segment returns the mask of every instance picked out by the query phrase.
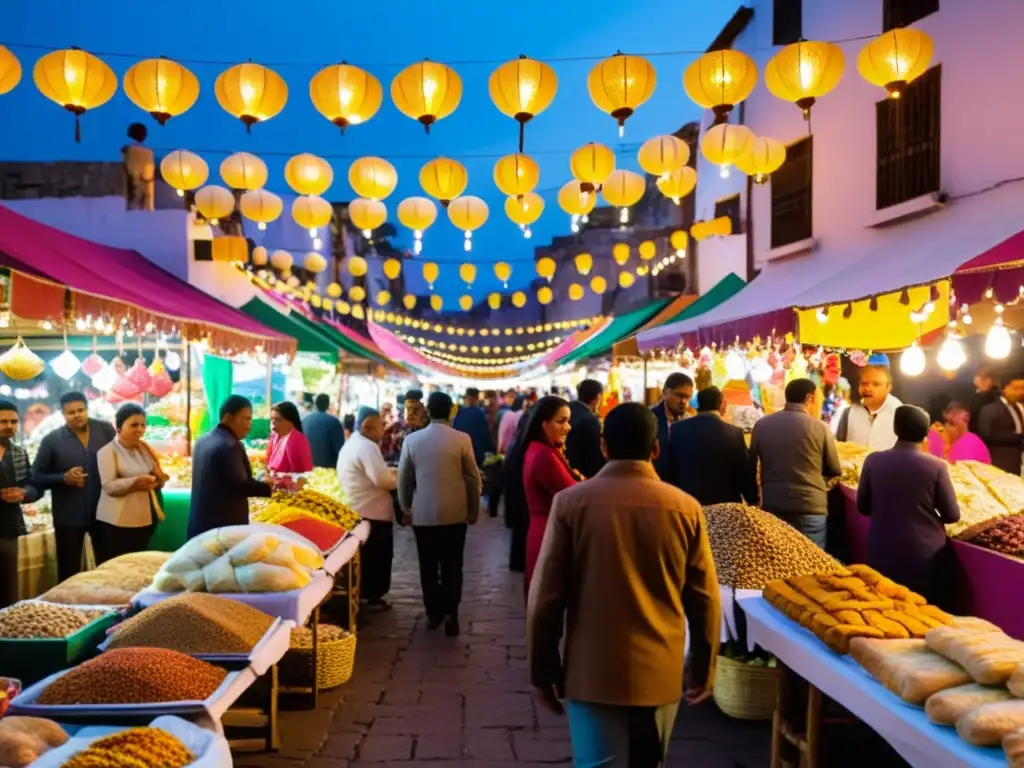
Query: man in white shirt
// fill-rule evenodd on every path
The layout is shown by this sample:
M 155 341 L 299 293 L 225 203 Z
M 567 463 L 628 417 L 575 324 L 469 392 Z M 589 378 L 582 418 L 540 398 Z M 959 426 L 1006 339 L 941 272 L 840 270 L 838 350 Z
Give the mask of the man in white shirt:
M 339 481 L 347 497 L 349 505 L 363 518 L 369 521 L 371 529 L 369 537 L 361 552 L 362 576 L 362 597 L 370 605 L 386 610 L 390 607 L 383 598 L 390 590 L 392 570 L 394 532 L 394 508 L 391 493 L 397 487 L 396 475 L 384 462 L 379 443 L 385 431 L 383 419 L 376 410 L 364 407 L 359 410 L 354 431 L 339 453 L 337 467 Z
M 897 443 L 894 425 L 895 410 L 903 403 L 891 394 L 892 384 L 892 375 L 888 367 L 883 365 L 868 365 L 862 368 L 859 385 L 860 402 L 849 406 L 841 415 L 836 437 L 841 442 L 850 442 L 866 446 L 873 450 L 889 450 Z

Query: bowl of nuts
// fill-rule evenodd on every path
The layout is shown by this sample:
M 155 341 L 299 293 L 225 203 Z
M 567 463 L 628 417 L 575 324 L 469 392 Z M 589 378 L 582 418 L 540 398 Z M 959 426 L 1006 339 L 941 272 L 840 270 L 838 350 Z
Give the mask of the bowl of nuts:
M 0 677 L 0 718 L 6 714 L 11 702 L 22 690 L 22 684 L 20 680 L 14 678 L 4 677 Z

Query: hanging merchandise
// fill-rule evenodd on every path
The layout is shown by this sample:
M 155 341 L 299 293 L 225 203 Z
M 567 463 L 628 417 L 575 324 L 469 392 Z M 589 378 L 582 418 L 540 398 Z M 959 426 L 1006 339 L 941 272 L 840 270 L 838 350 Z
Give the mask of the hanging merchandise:
M 372 200 L 384 200 L 393 192 L 398 182 L 397 170 L 387 161 L 378 157 L 363 157 L 354 161 L 349 168 L 348 175 L 349 184 L 358 196 Z
M 235 198 L 231 191 L 218 185 L 207 185 L 197 190 L 194 197 L 196 208 L 205 220 L 213 226 L 217 226 L 220 219 L 225 218 L 231 214 L 235 207 Z
M 596 205 L 597 195 L 581 191 L 578 181 L 570 181 L 561 187 L 558 194 L 558 201 L 561 208 L 570 215 L 570 223 L 573 233 L 578 232 L 580 223 L 587 223 L 589 215 Z
M 158 355 L 156 355 L 153 362 L 150 366 L 149 370 L 151 377 L 151 382 L 147 392 L 153 397 L 158 399 L 164 397 L 172 391 L 174 386 L 173 382 L 168 373 L 165 365 Z
M 568 289 L 568 296 L 571 301 L 580 301 L 585 295 L 585 290 L 580 284 L 572 283 Z
M 8 93 L 14 89 L 20 81 L 22 76 L 22 68 L 19 60 L 9 49 L 4 46 L 0 45 L 0 96 Z
M 301 153 L 290 158 L 287 162 L 284 169 L 284 176 L 287 183 L 297 194 L 305 196 L 319 196 L 326 192 L 333 183 L 333 170 L 330 164 L 321 157 L 308 153 Z
M 383 98 L 382 86 L 378 79 L 364 70 L 344 62 L 324 68 L 314 75 L 310 82 L 310 98 L 315 108 L 326 118 L 339 128 L 343 135 L 348 126 L 361 124 L 370 119 L 380 108 Z
M 436 205 L 426 197 L 410 197 L 401 201 L 397 209 L 398 218 L 402 224 L 413 231 L 414 241 L 413 253 L 417 255 L 422 252 L 422 240 L 423 232 L 435 222 L 437 215 Z
M 280 197 L 264 189 L 243 192 L 239 200 L 239 209 L 243 216 L 257 223 L 258 229 L 265 230 L 266 224 L 274 221 L 281 215 L 283 208 L 283 202 Z
M 362 198 L 357 198 L 349 203 L 348 211 L 349 219 L 362 233 L 365 238 L 372 239 L 374 231 L 385 223 L 387 219 L 387 208 L 383 202 L 370 200 Z
M 107 64 L 95 56 L 77 48 L 52 51 L 43 56 L 36 62 L 33 72 L 33 78 L 37 88 L 44 96 L 61 106 L 75 116 L 75 143 L 81 141 L 80 118 L 85 112 L 103 105 L 114 96 L 118 88 L 118 78 Z
M 502 113 L 515 119 L 519 124 L 519 151 L 523 152 L 524 140 L 524 127 L 526 123 L 546 109 L 552 102 L 557 90 L 557 77 L 553 69 L 547 64 L 520 55 L 518 59 L 504 63 L 489 76 L 489 93 L 494 104 Z
M 186 150 L 176 150 L 169 153 L 161 160 L 160 167 L 161 176 L 166 183 L 176 190 L 179 197 L 183 197 L 186 191 L 191 191 L 197 189 L 207 182 L 209 170 L 205 161 L 197 155 Z
M 578 182 L 580 191 L 586 194 L 592 194 L 598 191 L 607 178 L 615 171 L 615 156 L 612 150 L 601 144 L 591 142 L 574 151 L 570 159 L 570 169 L 574 179 Z
M 460 196 L 465 190 L 468 184 L 468 174 L 464 166 L 457 161 L 449 158 L 440 157 L 426 163 L 422 168 L 419 175 L 419 180 L 422 188 L 429 195 L 440 201 L 443 207 L 447 208 L 451 201 Z
M 675 136 L 669 135 L 654 136 L 642 144 L 638 152 L 638 163 L 644 171 L 659 178 L 668 178 L 670 174 L 686 166 L 690 157 L 689 146 L 683 141 Z
M 488 305 L 492 310 L 496 311 L 500 309 L 502 302 L 502 297 L 500 293 L 495 292 L 488 295 Z
M 580 275 L 585 276 L 589 274 L 593 265 L 593 256 L 589 253 L 584 252 L 576 255 L 574 261 L 577 271 Z
M 417 302 L 417 297 L 412 294 L 407 294 L 403 296 L 403 305 L 407 311 L 411 311 L 415 309 Z
M 97 340 L 94 335 L 92 342 L 92 352 L 81 364 L 80 371 L 85 375 L 91 379 L 104 368 L 106 367 L 106 363 L 96 350 L 97 346 Z
M 66 333 L 64 336 L 64 349 L 62 353 L 50 361 L 50 366 L 57 375 L 66 380 L 70 380 L 82 368 L 82 363 L 77 357 L 69 348 Z
M 450 203 L 448 207 L 448 216 L 451 222 L 458 228 L 463 231 L 465 236 L 464 247 L 466 251 L 472 250 L 472 233 L 483 225 L 487 220 L 489 213 L 488 206 L 481 198 L 474 196 L 461 196 Z
M 526 294 L 521 291 L 518 291 L 512 294 L 511 301 L 512 305 L 516 308 L 519 309 L 523 308 L 527 303 L 527 299 Z
M 272 252 L 269 257 L 269 263 L 272 268 L 281 272 L 287 272 L 292 268 L 294 261 L 292 254 L 286 250 L 278 249 Z
M 136 384 L 126 377 L 123 376 L 115 380 L 111 387 L 107 399 L 112 404 L 116 404 L 125 401 L 131 401 L 139 399 L 142 395 L 142 391 Z
M 536 271 L 539 277 L 546 279 L 550 284 L 554 276 L 556 269 L 556 263 L 554 259 L 550 257 L 542 257 L 536 261 Z
M 431 309 L 435 312 L 441 312 L 443 309 L 443 298 L 440 296 L 435 294 L 430 296 L 430 305 Z
M 604 294 L 607 289 L 607 280 L 599 275 L 592 278 L 590 282 L 590 287 L 593 293 L 600 295 Z
M 134 104 L 150 114 L 160 125 L 164 125 L 170 118 L 181 115 L 193 106 L 199 95 L 199 82 L 195 75 L 182 65 L 162 57 L 142 61 L 135 64 L 125 73 L 123 84 L 126 95 Z
M 519 153 L 502 157 L 495 163 L 493 176 L 495 184 L 502 193 L 508 196 L 522 196 L 533 191 L 539 182 L 540 172 L 538 164 L 530 156 Z
M 91 382 L 94 387 L 101 392 L 108 394 L 118 380 L 118 375 L 112 362 L 110 365 L 104 365 L 96 374 L 91 377 Z
M 695 189 L 697 182 L 697 171 L 687 165 L 677 171 L 671 172 L 666 178 L 659 177 L 656 181 L 656 185 L 663 195 L 669 198 L 678 205 L 682 199 Z
M 389 258 L 384 261 L 382 268 L 384 275 L 390 280 L 394 280 L 398 278 L 401 273 L 402 265 L 400 260 L 396 258 Z
M 309 272 L 315 274 L 319 274 L 325 271 L 328 265 L 327 259 L 323 255 L 316 251 L 310 251 L 304 256 L 303 267 Z
M 467 290 L 471 288 L 476 278 L 477 272 L 476 266 L 470 263 L 462 263 L 459 268 L 459 277 L 466 284 Z
M 757 67 L 753 60 L 742 52 L 730 49 L 704 53 L 688 66 L 684 73 L 683 82 L 686 93 L 698 106 L 714 111 L 716 123 L 724 123 L 735 105 L 741 103 L 752 93 L 757 81 Z
M 459 303 L 460 309 L 467 312 L 471 310 L 473 306 L 473 298 L 469 295 L 462 295 L 459 299 Z
M 314 195 L 305 195 L 296 198 L 293 202 L 291 208 L 292 217 L 297 224 L 308 231 L 311 238 L 317 239 L 320 228 L 327 227 L 333 218 L 334 210 L 332 205 L 321 197 Z
M 268 169 L 264 161 L 257 156 L 244 152 L 237 152 L 228 157 L 220 164 L 220 175 L 229 188 L 237 190 L 251 191 L 263 188 L 267 182 L 269 176 Z
M 809 119 L 810 110 L 816 100 L 834 89 L 841 79 L 845 66 L 845 57 L 841 48 L 833 43 L 810 41 L 799 41 L 786 46 L 769 61 L 764 72 L 765 85 L 771 94 L 782 100 L 792 102 L 803 111 L 805 119 Z
M 619 208 L 619 220 L 622 225 L 629 222 L 629 207 L 635 204 L 642 198 L 646 188 L 644 176 L 634 172 L 620 169 L 613 172 L 605 181 L 602 188 L 602 194 L 608 203 Z
M 863 78 L 873 85 L 885 88 L 891 98 L 899 98 L 904 88 L 928 69 L 933 51 L 933 42 L 928 34 L 918 29 L 910 28 L 896 28 L 883 33 L 866 44 L 860 51 L 857 62 L 858 69 Z
M 638 248 L 639 257 L 644 261 L 649 261 L 653 259 L 657 256 L 657 245 L 651 240 L 641 242 Z
M 214 88 L 217 101 L 224 110 L 241 121 L 250 133 L 254 124 L 271 119 L 282 111 L 288 99 L 288 87 L 284 79 L 273 70 L 261 65 L 250 62 L 245 62 L 231 67 L 223 72 L 217 77 Z
M 458 107 L 462 94 L 462 81 L 458 74 L 451 68 L 443 64 L 425 60 L 411 65 L 397 74 L 391 84 L 391 98 L 398 110 L 407 116 L 423 124 L 425 131 L 429 133 L 431 125 L 449 115 Z
M 354 277 L 359 278 L 365 276 L 368 271 L 368 264 L 365 258 L 357 255 L 354 255 L 348 258 L 348 272 Z
M 624 135 L 624 124 L 637 108 L 648 100 L 653 93 L 656 82 L 656 74 L 652 65 L 645 59 L 639 56 L 625 55 L 620 51 L 594 66 L 588 76 L 588 89 L 592 100 L 597 107 L 608 114 L 618 122 L 620 137 Z
M 689 238 L 688 233 L 684 230 L 675 230 L 670 236 L 670 244 L 675 251 L 676 256 L 680 258 L 685 257 Z
M 502 281 L 504 289 L 508 289 L 508 282 L 512 274 L 512 266 L 505 262 L 497 262 L 494 266 L 494 273 L 498 280 Z
M 701 141 L 701 152 L 708 161 L 719 166 L 721 178 L 729 178 L 729 166 L 749 152 L 755 140 L 753 132 L 747 126 L 722 123 L 710 128 Z
M 510 196 L 506 199 L 504 207 L 507 217 L 520 228 L 526 238 L 532 237 L 531 225 L 535 223 L 541 216 L 545 206 L 543 198 L 535 192 L 529 192 L 521 196 Z
M 145 364 L 141 351 L 141 339 L 140 341 L 140 352 L 134 363 L 125 374 L 125 378 L 132 383 L 139 392 L 144 392 L 148 390 L 152 383 L 152 376 Z
M 620 242 L 621 243 L 615 243 L 612 248 L 612 255 L 613 259 L 619 266 L 623 266 L 628 262 L 630 255 L 630 248 L 628 244 Z
M 786 157 L 786 148 L 780 141 L 767 137 L 756 137 L 751 144 L 747 152 L 735 160 L 735 165 L 741 172 L 753 177 L 755 184 L 764 184 L 770 176 L 784 164 Z
M 540 286 L 537 290 L 536 296 L 539 303 L 544 306 L 548 305 L 553 301 L 554 293 L 552 289 L 548 286 Z

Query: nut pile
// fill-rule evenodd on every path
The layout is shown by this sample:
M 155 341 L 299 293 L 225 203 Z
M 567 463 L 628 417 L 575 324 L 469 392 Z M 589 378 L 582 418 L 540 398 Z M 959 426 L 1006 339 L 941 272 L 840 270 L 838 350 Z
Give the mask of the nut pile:
M 730 503 L 709 506 L 704 509 L 719 584 L 740 589 L 762 589 L 771 581 L 799 575 L 840 571 L 843 566 L 798 531 L 775 516 L 758 508 L 741 504 Z
M 64 638 L 78 631 L 103 614 L 103 610 L 83 610 L 44 602 L 22 601 L 0 610 L 0 637 L 5 638 L 30 639 L 35 638 Z
M 89 747 L 63 763 L 61 768 L 183 768 L 197 759 L 176 737 L 159 728 L 142 727 L 126 730 L 94 741 Z
M 349 636 L 350 632 L 339 626 L 327 624 L 318 624 L 318 642 L 322 643 L 341 640 Z M 312 630 L 306 627 L 299 627 L 292 630 L 290 644 L 290 648 L 312 649 Z
M 266 633 L 274 621 L 272 617 L 251 606 L 219 596 L 202 593 L 185 593 L 166 600 L 146 609 L 119 625 L 112 634 L 109 648 L 142 647 L 162 648 L 190 654 L 211 653 L 226 654 L 250 652 Z
M 39 695 L 38 703 L 44 705 L 116 704 L 206 700 L 226 678 L 225 670 L 176 651 L 146 648 L 123 648 L 109 651 L 72 669 L 54 681 Z
M 156 552 L 140 552 L 126 555 L 110 560 L 96 569 L 80 573 L 62 582 L 44 594 L 41 599 L 51 602 L 72 605 L 128 605 L 133 596 L 150 584 L 158 570 L 170 557 L 170 553 Z
M 1019 558 L 1024 558 L 1024 516 L 1008 517 L 996 523 L 969 540 L 971 543 L 997 552 Z

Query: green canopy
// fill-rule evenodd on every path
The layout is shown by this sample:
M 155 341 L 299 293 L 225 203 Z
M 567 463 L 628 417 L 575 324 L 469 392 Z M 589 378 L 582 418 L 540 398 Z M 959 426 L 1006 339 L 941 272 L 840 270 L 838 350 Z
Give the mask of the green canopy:
M 611 350 L 614 343 L 629 335 L 649 320 L 667 305 L 672 299 L 658 299 L 648 303 L 637 309 L 616 317 L 601 331 L 592 337 L 561 359 L 558 364 L 572 363 L 578 360 L 606 353 Z
M 338 331 L 333 327 L 327 323 L 310 321 L 303 317 L 300 318 L 306 322 L 309 322 L 314 328 L 336 342 L 337 346 L 357 357 L 386 365 L 390 365 L 391 363 Z
M 244 313 L 273 329 L 296 339 L 299 351 L 315 354 L 331 364 L 337 361 L 339 344 L 314 324 L 296 312 L 283 313 L 258 297 L 254 297 L 241 308 Z
M 678 314 L 666 320 L 660 325 L 666 325 L 703 314 L 730 298 L 748 284 L 734 273 L 730 273 Z

